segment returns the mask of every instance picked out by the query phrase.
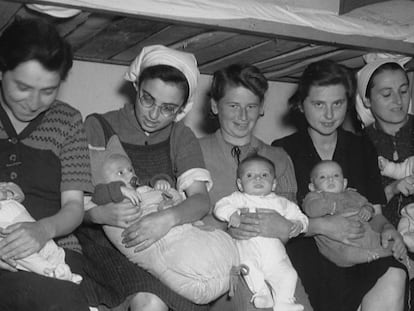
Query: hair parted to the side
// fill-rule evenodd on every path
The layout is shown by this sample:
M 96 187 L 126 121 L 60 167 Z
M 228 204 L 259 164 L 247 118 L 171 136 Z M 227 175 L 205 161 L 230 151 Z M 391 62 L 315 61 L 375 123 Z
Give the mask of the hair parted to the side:
M 183 93 L 184 107 L 187 102 L 189 95 L 189 85 L 187 79 L 183 73 L 178 69 L 174 67 L 167 65 L 155 65 L 144 68 L 138 78 L 138 88 L 140 88 L 142 83 L 146 80 L 155 79 L 159 79 L 166 83 L 171 83 L 177 85 L 177 87 L 181 89 Z
M 214 72 L 210 92 L 211 99 L 218 101 L 225 96 L 226 88 L 230 86 L 237 87 L 241 86 L 246 88 L 258 97 L 260 101 L 264 101 L 264 96 L 268 89 L 268 81 L 257 67 L 249 64 L 241 64 L 233 64 Z
M 345 89 L 348 103 L 348 109 L 353 106 L 356 89 L 356 78 L 349 68 L 334 61 L 330 60 L 322 60 L 310 64 L 306 67 L 299 80 L 297 89 L 288 101 L 289 111 L 289 120 L 293 122 L 298 128 L 307 128 L 307 122 L 303 114 L 301 113 L 300 108 L 304 101 L 308 96 L 311 88 L 314 87 L 322 86 L 343 85 Z
M 274 177 L 276 172 L 275 170 L 275 166 L 273 162 L 269 159 L 263 156 L 259 155 L 255 153 L 248 156 L 241 161 L 238 166 L 237 171 L 237 178 L 241 178 L 242 174 L 243 174 L 244 168 L 247 164 L 254 162 L 260 162 L 266 164 L 270 169 L 270 170 Z
M 18 18 L 6 28 L 0 37 L 0 71 L 3 72 L 13 70 L 22 63 L 33 60 L 38 61 L 46 70 L 59 72 L 61 79 L 64 80 L 72 66 L 73 62 L 73 56 L 70 44 L 60 36 L 55 26 L 47 21 L 40 19 L 26 19 Z

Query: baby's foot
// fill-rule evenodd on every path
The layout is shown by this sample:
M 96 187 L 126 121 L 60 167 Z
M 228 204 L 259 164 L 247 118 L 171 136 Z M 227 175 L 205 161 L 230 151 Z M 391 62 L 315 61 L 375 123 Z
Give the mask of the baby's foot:
M 253 295 L 252 300 L 253 303 L 256 308 L 271 308 L 273 305 L 273 299 L 270 293 L 268 294 L 256 293 L 258 294 Z
M 303 305 L 294 303 L 292 302 L 282 302 L 278 301 L 280 302 L 276 302 L 273 308 L 274 311 L 303 311 L 304 309 Z

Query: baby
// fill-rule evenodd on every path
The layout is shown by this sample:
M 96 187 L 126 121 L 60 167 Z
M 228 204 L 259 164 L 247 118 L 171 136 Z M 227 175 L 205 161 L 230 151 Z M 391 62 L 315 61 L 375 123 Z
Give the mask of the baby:
M 353 212 L 358 212 L 354 217 L 362 223 L 365 229 L 365 234 L 362 238 L 355 240 L 356 246 L 352 246 L 335 241 L 325 236 L 320 235 L 315 237 L 316 242 L 320 252 L 331 261 L 337 265 L 343 267 L 348 267 L 356 264 L 369 262 L 382 257 L 392 256 L 391 247 L 386 249 L 381 246 L 380 234 L 372 229 L 368 222 L 375 213 L 373 206 L 367 200 L 354 189 L 347 188 L 347 180 L 343 175 L 342 169 L 337 162 L 329 160 L 323 160 L 316 165 L 311 172 L 309 188 L 310 191 L 306 196 L 303 202 L 303 208 L 306 214 L 311 218 L 321 217 L 327 215 L 343 214 Z
M 103 228 L 110 241 L 132 262 L 140 266 L 152 274 L 173 290 L 190 300 L 198 304 L 206 304 L 224 294 L 229 288 L 231 267 L 239 264 L 236 248 L 231 238 L 222 229 L 209 232 L 201 230 L 190 224 L 184 224 L 173 228 L 162 238 L 146 249 L 136 252 L 134 248 L 127 248 L 122 242 L 124 228 L 105 225 Z M 142 209 L 142 216 L 168 208 L 180 203 L 183 199 L 177 190 L 171 187 L 172 180 L 169 176 L 158 175 L 150 180 L 154 187 L 144 186 L 137 187 L 138 179 L 134 172 L 130 159 L 123 153 L 112 152 L 104 158 L 99 174 L 101 179 L 95 187 L 95 191 L 92 197 L 92 201 L 100 205 L 112 202 L 120 202 L 127 198 L 138 208 Z
M 276 311 L 303 310 L 303 306 L 295 303 L 294 295 L 297 279 L 297 275 L 286 253 L 284 245 L 278 238 L 255 237 L 247 240 L 236 240 L 236 244 L 239 250 L 241 264 L 248 266 L 248 274 L 244 276 L 249 287 L 253 293 L 252 303 L 258 308 L 267 308 L 272 307 Z M 262 208 L 274 210 L 292 222 L 289 238 L 294 237 L 307 230 L 308 224 L 308 218 L 302 213 L 297 205 L 283 197 L 278 196 L 273 192 L 276 187 L 275 168 L 273 163 L 266 158 L 258 155 L 253 155 L 243 160 L 239 165 L 237 172 L 237 186 L 240 191 L 235 192 L 229 196 L 223 198 L 216 203 L 214 213 L 219 220 L 227 221 L 229 226 L 236 227 L 240 225 L 240 210 L 247 207 L 251 212 L 255 212 L 257 208 Z M 271 290 L 266 283 L 270 284 Z
M 22 270 L 33 272 L 46 276 L 69 281 L 79 284 L 83 279 L 80 275 L 72 273 L 69 266 L 65 262 L 65 253 L 63 248 L 57 246 L 53 240 L 49 240 L 42 249 L 38 252 L 28 256 L 25 258 L 16 260 L 17 264 L 16 268 Z M 24 201 L 24 194 L 19 186 L 10 182 L 0 182 L 0 227 L 5 228 L 13 224 L 21 222 L 33 222 L 35 221 L 20 202 Z
M 397 163 L 387 159 L 385 157 L 379 156 L 378 159 L 378 164 L 381 174 L 381 175 L 389 177 L 395 179 L 400 179 L 410 175 L 414 175 L 414 156 L 409 157 L 402 162 L 401 163 Z
M 129 158 L 125 155 L 118 153 L 113 153 L 106 158 L 102 166 L 102 170 L 101 174 L 104 182 L 96 185 L 92 197 L 92 201 L 100 206 L 112 202 L 117 203 L 123 201 L 126 197 L 135 205 L 139 206 L 142 199 L 141 193 L 146 193 L 152 191 L 149 187 L 143 186 L 139 187 L 139 180 L 135 173 Z M 151 179 L 150 184 L 154 185 L 154 189 L 162 192 L 156 194 L 168 199 L 172 199 L 175 194 L 175 200 L 180 200 L 179 194 L 175 190 L 171 188 L 172 179 L 168 175 L 160 174 L 155 176 Z M 162 208 L 167 208 L 163 204 Z M 148 205 L 145 210 L 148 211 Z
M 382 175 L 390 178 L 397 179 L 401 179 L 410 175 L 414 175 L 414 156 L 409 157 L 404 161 L 400 163 L 397 163 L 380 156 L 379 155 L 378 160 L 379 168 Z M 401 211 L 401 216 L 400 220 L 398 224 L 398 230 L 403 237 L 403 239 L 407 247 L 410 252 L 414 252 L 414 203 L 410 203 L 404 207 Z

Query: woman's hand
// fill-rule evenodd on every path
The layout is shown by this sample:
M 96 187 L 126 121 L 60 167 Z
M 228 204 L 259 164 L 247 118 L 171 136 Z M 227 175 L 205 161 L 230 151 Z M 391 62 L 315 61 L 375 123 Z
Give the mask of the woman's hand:
M 236 239 L 248 239 L 259 236 L 278 238 L 285 242 L 288 240 L 290 230 L 292 226 L 292 222 L 283 217 L 275 211 L 264 209 L 259 209 L 254 213 L 249 212 L 247 208 L 241 210 L 240 218 L 241 222 L 238 228 L 230 228 L 229 232 L 232 237 Z
M 278 238 L 284 242 L 287 242 L 292 229 L 293 223 L 285 218 L 275 211 L 263 209 L 257 209 L 256 213 L 259 220 L 260 226 L 260 236 L 274 238 Z
M 124 200 L 123 202 L 117 203 L 110 203 L 100 206 L 94 208 L 90 211 L 93 215 L 94 222 L 101 224 L 114 226 L 124 228 L 126 228 L 139 219 L 142 213 L 141 209 L 134 205 L 128 200 Z
M 134 251 L 137 252 L 141 251 L 147 248 L 160 239 L 166 235 L 172 227 L 172 222 L 168 216 L 168 214 L 163 212 L 159 212 L 151 213 L 141 218 L 141 219 L 124 230 L 122 234 L 123 238 L 122 242 L 127 248 L 137 246 Z
M 17 264 L 14 260 L 10 259 L 8 260 L 0 260 L 0 269 L 7 270 L 12 272 L 16 272 L 19 271 L 15 268 L 17 265 Z
M 233 238 L 237 239 L 244 240 L 259 236 L 260 232 L 261 232 L 260 227 L 260 222 L 257 213 L 250 213 L 248 208 L 242 208 L 240 215 L 240 225 L 237 227 L 229 227 L 228 232 Z
M 407 256 L 407 250 L 404 243 L 403 239 L 399 232 L 390 224 L 386 224 L 383 229 L 381 233 L 381 245 L 385 248 L 387 248 L 391 240 L 393 242 L 392 249 L 393 255 L 397 260 L 401 260 Z
M 0 228 L 0 234 L 5 237 L 0 242 L 0 258 L 10 264 L 9 260 L 15 260 L 24 258 L 40 250 L 46 243 L 49 239 L 49 235 L 43 225 L 39 222 L 21 222 L 9 226 L 6 228 Z
M 395 181 L 385 187 L 385 191 L 388 202 L 394 195 L 401 193 L 406 196 L 408 196 L 414 194 L 414 175 L 411 175 L 404 178 Z
M 361 238 L 364 236 L 365 230 L 362 224 L 358 219 L 358 211 L 355 212 L 347 213 L 340 215 L 332 215 L 321 217 L 316 220 L 318 224 L 316 226 L 319 228 L 315 228 L 315 219 L 310 219 L 310 227 L 312 229 L 308 231 L 315 234 L 321 234 L 326 236 L 334 240 L 353 246 L 358 246 L 358 244 L 353 242 L 353 240 Z

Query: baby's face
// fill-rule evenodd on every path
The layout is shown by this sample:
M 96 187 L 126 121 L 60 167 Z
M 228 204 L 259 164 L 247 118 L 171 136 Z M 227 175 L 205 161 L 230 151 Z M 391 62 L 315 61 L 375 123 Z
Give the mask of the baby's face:
M 248 194 L 261 196 L 266 195 L 270 193 L 274 190 L 276 186 L 276 182 L 274 174 L 272 169 L 266 163 L 258 162 L 247 162 L 244 166 L 242 174 L 238 180 L 238 185 L 240 190 Z
M 106 183 L 117 181 L 123 181 L 128 187 L 130 184 L 131 178 L 135 176 L 134 170 L 131 163 L 128 158 L 122 157 L 117 157 L 116 159 L 114 158 L 107 159 L 103 167 L 103 176 Z
M 323 164 L 320 164 L 318 168 L 315 171 L 312 177 L 312 182 L 316 190 L 322 191 L 329 192 L 339 193 L 343 191 L 345 187 L 345 180 L 341 168 L 338 164 L 334 163 L 327 163 Z

